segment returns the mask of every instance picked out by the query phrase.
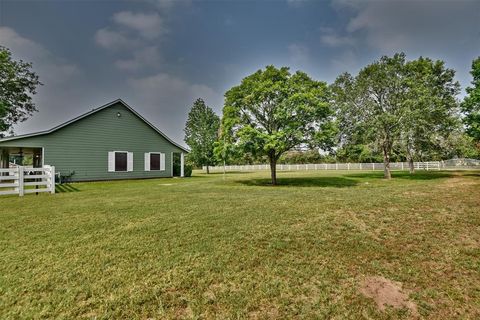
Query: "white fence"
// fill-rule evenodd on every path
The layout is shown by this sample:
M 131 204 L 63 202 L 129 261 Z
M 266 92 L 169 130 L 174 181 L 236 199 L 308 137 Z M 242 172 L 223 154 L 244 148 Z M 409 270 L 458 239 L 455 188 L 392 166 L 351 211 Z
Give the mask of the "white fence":
M 51 166 L 45 166 L 41 168 L 37 168 L 18 166 L 14 168 L 0 169 L 0 195 L 18 194 L 20 196 L 30 193 L 37 193 L 42 192 L 55 193 L 55 167 Z
M 324 164 L 277 164 L 276 169 L 279 171 L 296 171 L 319 170 L 380 170 L 384 171 L 384 163 L 326 163 Z M 225 166 L 225 171 L 255 171 L 270 170 L 270 166 L 267 164 L 258 164 L 254 165 L 231 165 Z M 427 170 L 440 170 L 444 167 L 442 161 L 430 161 L 428 162 L 414 162 L 415 169 L 420 170 L 420 169 Z M 390 164 L 390 170 L 409 170 L 409 166 L 408 162 L 394 162 Z M 223 172 L 224 168 L 223 166 L 214 166 L 209 168 L 211 172 Z M 206 171 L 205 165 L 202 170 Z

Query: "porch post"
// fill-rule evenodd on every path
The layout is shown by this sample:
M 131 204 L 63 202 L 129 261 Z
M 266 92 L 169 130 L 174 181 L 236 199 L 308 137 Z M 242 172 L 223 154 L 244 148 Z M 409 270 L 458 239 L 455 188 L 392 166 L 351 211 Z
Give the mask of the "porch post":
M 8 168 L 9 166 L 9 155 L 6 149 L 2 148 L 0 150 L 0 168 Z
M 184 177 L 184 154 L 182 151 L 181 156 L 181 161 L 180 176 L 183 177 Z

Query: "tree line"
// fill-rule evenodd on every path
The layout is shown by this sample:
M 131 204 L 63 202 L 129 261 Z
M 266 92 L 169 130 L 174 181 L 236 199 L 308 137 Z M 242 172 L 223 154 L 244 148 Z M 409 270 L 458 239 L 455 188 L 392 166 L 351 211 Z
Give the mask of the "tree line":
M 392 56 L 384 56 L 363 68 L 355 76 L 344 72 L 331 84 L 313 79 L 303 71 L 291 73 L 288 67 L 269 66 L 244 78 L 240 84 L 226 91 L 222 117 L 217 116 L 201 99 L 196 100 L 188 116 L 185 131 L 185 141 L 191 149 L 189 157 L 195 166 L 210 166 L 218 164 L 270 163 L 272 185 L 277 184 L 275 164 L 301 158 L 329 162 L 335 161 L 364 162 L 381 160 L 384 164 L 384 178 L 391 179 L 390 164 L 391 160 L 408 162 L 413 173 L 413 162 L 420 160 L 437 160 L 455 157 L 480 157 L 480 57 L 473 61 L 471 73 L 473 80 L 463 101 L 459 101 L 460 85 L 455 79 L 455 70 L 446 67 L 443 61 L 423 57 L 408 61 L 404 53 L 399 53 Z

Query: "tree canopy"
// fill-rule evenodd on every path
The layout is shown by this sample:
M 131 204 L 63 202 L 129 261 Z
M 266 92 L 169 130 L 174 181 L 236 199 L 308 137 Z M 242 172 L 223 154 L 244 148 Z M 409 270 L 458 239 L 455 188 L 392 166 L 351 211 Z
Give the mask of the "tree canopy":
M 32 70 L 32 64 L 21 60 L 17 61 L 13 60 L 11 54 L 10 50 L 4 47 L 0 46 L 0 137 L 7 131 L 13 132 L 13 125 L 24 121 L 37 110 L 36 106 L 31 97 L 36 93 L 36 88 L 41 84 L 37 75 Z
M 220 123 L 220 119 L 211 108 L 207 106 L 203 100 L 199 98 L 194 103 L 188 115 L 188 119 L 184 130 L 185 134 L 185 138 L 184 140 L 190 148 L 189 159 L 191 159 L 196 166 L 207 166 L 207 172 L 209 172 L 208 167 L 215 164 L 214 149 L 214 145 L 217 140 Z
M 405 64 L 406 79 L 407 83 L 405 95 L 405 111 L 400 130 L 400 147 L 410 164 L 410 169 L 413 173 L 413 161 L 431 158 L 446 148 L 446 142 L 451 134 L 459 128 L 459 110 L 456 98 L 460 90 L 460 85 L 454 78 L 455 74 L 454 70 L 446 68 L 443 61 L 420 57 L 419 59 L 410 61 Z
M 471 81 L 472 86 L 466 89 L 467 95 L 464 100 L 462 104 L 462 110 L 465 114 L 464 121 L 466 128 L 466 133 L 470 136 L 480 145 L 480 56 L 472 62 L 472 67 L 471 74 L 473 78 L 472 83 Z
M 316 145 L 326 147 L 332 141 L 333 129 L 330 121 L 332 113 L 329 103 L 328 85 L 324 82 L 312 80 L 306 73 L 298 71 L 292 75 L 287 67 L 277 68 L 273 66 L 267 66 L 264 70 L 260 70 L 243 79 L 240 85 L 234 87 L 226 92 L 222 123 L 222 139 L 226 141 L 222 148 L 227 148 L 237 154 L 248 153 L 254 158 L 267 157 L 270 164 L 272 184 L 276 185 L 276 164 L 278 159 L 285 152 L 299 145 Z

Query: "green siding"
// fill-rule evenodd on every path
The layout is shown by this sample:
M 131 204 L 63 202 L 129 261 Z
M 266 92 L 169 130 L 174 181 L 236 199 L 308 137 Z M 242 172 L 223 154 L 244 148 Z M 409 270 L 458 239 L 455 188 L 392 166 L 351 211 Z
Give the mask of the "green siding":
M 172 177 L 172 152 L 183 152 L 181 149 L 171 143 L 122 104 L 116 103 L 49 134 L 31 137 L 27 137 L 9 141 L 0 142 L 0 148 L 9 146 L 16 147 L 44 147 L 44 164 L 56 166 L 56 171 L 67 173 L 75 171 L 75 175 L 71 178 L 75 181 L 162 177 Z M 108 151 L 124 151 L 133 152 L 133 172 L 108 172 Z M 165 153 L 165 171 L 144 171 L 144 156 L 145 152 L 160 152 Z M 119 111 L 121 116 L 116 116 Z

